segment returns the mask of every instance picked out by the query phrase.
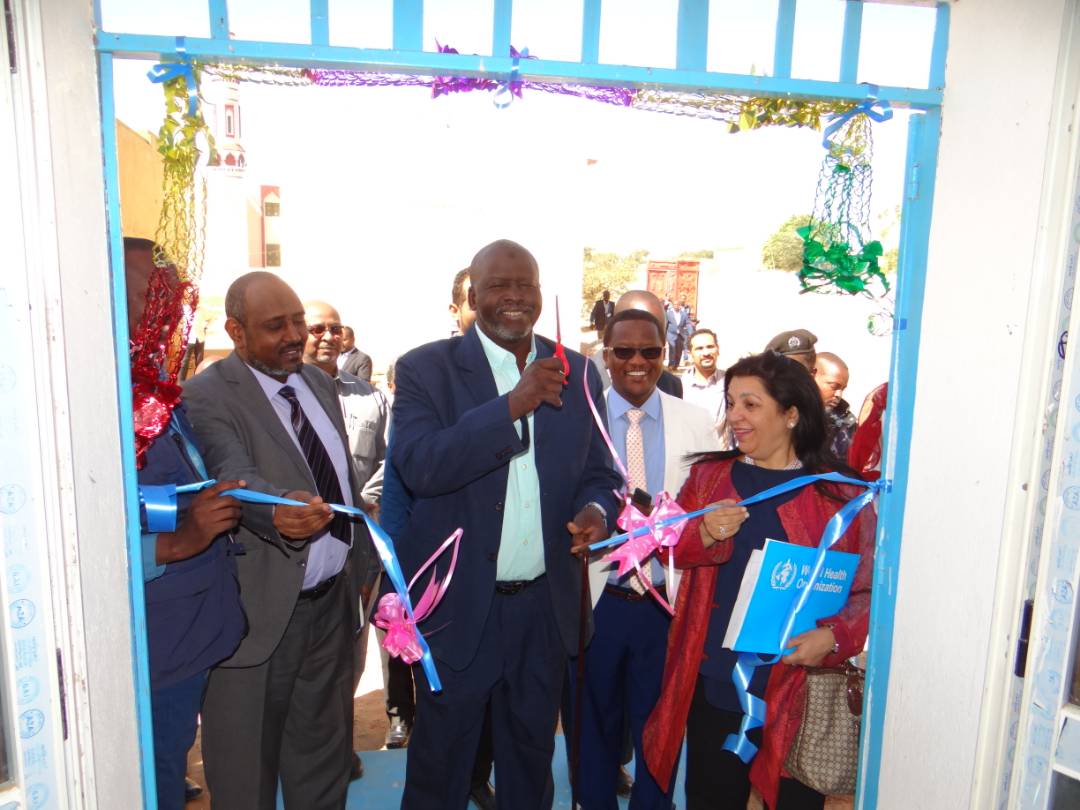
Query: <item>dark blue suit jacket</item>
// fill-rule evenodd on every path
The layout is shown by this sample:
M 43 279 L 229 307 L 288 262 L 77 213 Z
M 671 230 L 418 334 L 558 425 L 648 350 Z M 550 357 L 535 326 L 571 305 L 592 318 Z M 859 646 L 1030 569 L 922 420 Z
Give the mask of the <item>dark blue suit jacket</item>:
M 233 548 L 227 535 L 220 535 L 202 552 L 188 559 L 167 565 L 164 574 L 145 583 L 145 593 L 151 687 L 155 689 L 166 687 L 205 671 L 229 656 L 235 651 L 246 629 L 246 621 L 241 604 Z M 174 410 L 171 425 L 147 449 L 145 466 L 138 473 L 139 484 L 187 484 L 203 479 L 189 458 L 186 444 L 194 445 L 193 433 L 181 406 Z M 178 525 L 192 496 L 179 496 Z
M 390 459 L 414 503 L 394 541 L 407 579 L 458 526 L 464 529 L 457 570 L 441 604 L 423 626 L 434 655 L 453 669 L 463 669 L 474 658 L 493 597 L 509 461 L 528 448 L 524 440 L 535 441 L 535 457 L 540 486 L 546 572 L 556 621 L 568 652 L 577 652 L 581 574 L 579 560 L 570 554 L 571 538 L 565 525 L 591 500 L 607 509 L 609 529 L 615 524 L 617 503 L 613 492 L 622 482 L 611 466 L 610 455 L 588 409 L 582 382 L 587 367 L 591 394 L 603 419 L 605 408 L 599 375 L 583 355 L 567 351 L 571 369 L 569 385 L 564 388 L 561 409 L 543 403 L 534 413 L 534 435 L 519 438 L 509 414 L 508 395 L 500 396 L 475 328 L 464 335 L 414 348 L 397 362 Z M 552 342 L 537 337 L 537 358 L 553 356 Z

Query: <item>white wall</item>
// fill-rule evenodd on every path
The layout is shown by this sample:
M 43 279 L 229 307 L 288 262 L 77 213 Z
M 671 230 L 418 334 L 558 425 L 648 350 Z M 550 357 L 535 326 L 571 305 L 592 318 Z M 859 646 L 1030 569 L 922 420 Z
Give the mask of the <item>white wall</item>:
M 24 203 L 31 219 L 26 236 L 31 263 L 26 275 L 41 282 L 48 333 L 37 346 L 51 380 L 37 406 L 56 420 L 54 435 L 41 437 L 42 446 L 56 447 L 56 457 L 46 459 L 44 481 L 60 517 L 46 532 L 59 604 L 66 604 L 68 615 L 60 614 L 57 634 L 64 638 L 70 755 L 69 765 L 80 772 L 69 776 L 76 790 L 69 807 L 135 808 L 142 804 L 131 653 L 132 635 L 117 401 L 102 165 L 101 127 L 91 3 L 86 0 L 25 0 L 14 7 L 27 29 L 31 47 L 20 53 L 20 70 L 29 74 L 35 158 L 32 168 L 34 187 L 24 186 Z M 15 157 L 4 154 L 2 177 L 16 177 L 7 164 Z
M 1023 4 L 1002 0 L 953 5 L 940 157 L 930 247 L 893 650 L 879 789 L 879 808 L 959 808 L 972 806 L 972 784 L 999 553 L 1005 538 L 1002 527 L 1009 488 L 1021 355 L 1028 319 L 1029 290 L 1034 274 L 1033 255 L 1040 226 L 1039 209 L 1064 0 L 1034 0 Z

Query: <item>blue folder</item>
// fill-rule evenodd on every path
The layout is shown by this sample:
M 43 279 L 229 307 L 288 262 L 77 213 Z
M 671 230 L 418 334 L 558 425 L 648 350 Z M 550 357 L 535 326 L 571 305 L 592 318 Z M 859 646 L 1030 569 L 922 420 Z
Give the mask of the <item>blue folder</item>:
M 735 651 L 765 654 L 779 654 L 781 636 L 788 613 L 800 592 L 804 590 L 818 554 L 819 549 L 768 539 L 763 549 L 752 551 L 726 633 L 723 646 Z M 834 615 L 846 604 L 860 555 L 836 551 L 827 551 L 822 572 L 811 593 L 795 620 L 792 637 L 814 628 L 818 619 Z

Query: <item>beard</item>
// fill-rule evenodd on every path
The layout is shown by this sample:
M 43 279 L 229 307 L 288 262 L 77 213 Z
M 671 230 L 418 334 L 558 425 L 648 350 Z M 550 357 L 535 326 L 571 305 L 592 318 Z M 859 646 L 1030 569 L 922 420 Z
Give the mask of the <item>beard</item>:
M 276 368 L 272 367 L 256 358 L 252 357 L 248 362 L 255 369 L 269 376 L 274 377 L 288 376 L 290 374 L 299 372 L 303 364 L 302 359 L 294 364 Z
M 530 319 L 527 326 L 516 328 L 497 323 L 490 323 L 477 312 L 476 319 L 484 328 L 485 333 L 491 337 L 506 342 L 513 342 L 521 340 L 532 334 L 536 311 L 534 307 L 522 307 L 521 309 Z

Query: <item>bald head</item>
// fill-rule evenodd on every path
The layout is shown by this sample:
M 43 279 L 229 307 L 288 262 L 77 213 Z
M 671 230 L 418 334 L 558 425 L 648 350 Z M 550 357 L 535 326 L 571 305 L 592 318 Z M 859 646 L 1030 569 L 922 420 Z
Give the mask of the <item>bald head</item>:
M 468 304 L 476 313 L 476 319 L 486 335 L 499 345 L 511 351 L 531 344 L 532 328 L 540 314 L 542 306 L 538 265 L 534 256 L 520 244 L 509 240 L 499 240 L 482 248 L 474 257 L 469 269 L 471 283 L 468 293 Z
M 523 246 L 511 240 L 501 239 L 488 244 L 475 254 L 468 269 L 471 281 L 475 286 L 478 275 L 481 278 L 490 273 L 492 269 L 502 266 L 510 262 L 520 262 L 531 266 L 538 276 L 538 265 L 534 256 Z
M 227 319 L 224 327 L 233 341 L 237 354 L 252 367 L 282 381 L 301 367 L 306 340 L 308 335 L 304 307 L 296 293 L 275 274 L 263 271 L 256 271 L 244 275 L 235 280 L 227 291 L 225 303 Z
M 849 381 L 849 370 L 845 362 L 836 354 L 829 352 L 819 352 L 816 356 L 816 364 L 814 372 L 815 381 L 819 389 L 823 402 L 828 409 L 838 404 Z
M 634 309 L 647 312 L 653 316 L 660 326 L 662 333 L 666 333 L 666 315 L 663 304 L 657 296 L 645 290 L 631 290 L 619 297 L 614 306 L 614 313 L 617 314 L 622 311 Z

